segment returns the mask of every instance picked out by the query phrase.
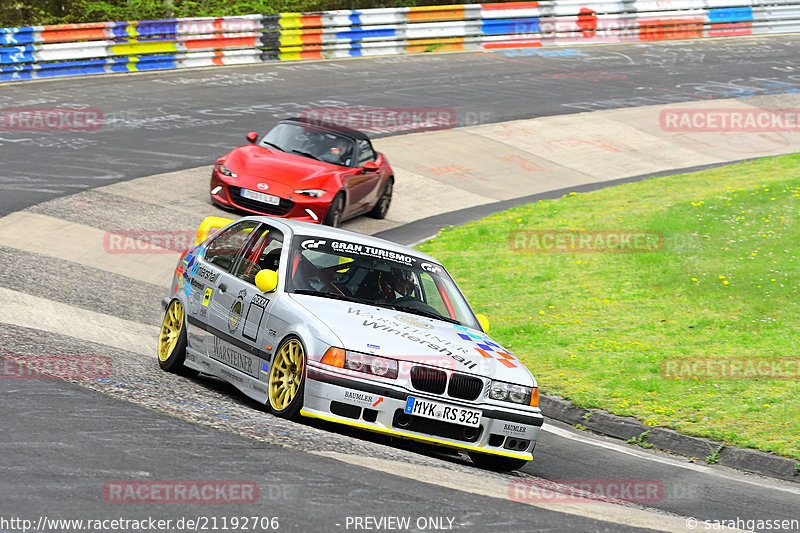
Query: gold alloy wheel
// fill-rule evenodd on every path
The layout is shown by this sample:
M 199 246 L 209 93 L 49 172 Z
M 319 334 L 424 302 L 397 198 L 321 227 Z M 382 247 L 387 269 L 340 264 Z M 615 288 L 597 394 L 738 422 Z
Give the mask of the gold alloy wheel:
M 184 308 L 182 304 L 179 300 L 173 300 L 168 307 L 163 320 L 158 345 L 158 352 L 159 360 L 163 362 L 167 361 L 174 351 L 179 339 L 183 325 L 184 315 Z
M 279 412 L 287 409 L 296 397 L 303 379 L 305 359 L 303 347 L 299 340 L 292 339 L 282 345 L 275 355 L 271 368 L 269 378 L 269 398 L 272 408 Z

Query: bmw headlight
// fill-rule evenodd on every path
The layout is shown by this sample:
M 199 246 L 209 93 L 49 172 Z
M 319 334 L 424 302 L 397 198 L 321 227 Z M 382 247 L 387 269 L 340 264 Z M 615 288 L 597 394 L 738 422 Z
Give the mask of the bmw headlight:
M 239 177 L 238 176 L 237 174 L 233 172 L 227 167 L 223 164 L 220 163 L 218 169 L 220 174 L 230 177 L 235 178 Z
M 324 195 L 327 191 L 320 189 L 308 189 L 306 190 L 298 190 L 294 191 L 294 193 L 303 195 L 309 197 L 314 198 L 318 198 Z
M 327 350 L 322 359 L 321 363 L 358 372 L 369 374 L 380 377 L 395 379 L 398 377 L 398 363 L 396 360 L 363 353 L 350 351 L 335 347 L 332 347 Z
M 398 372 L 398 365 L 396 360 L 376 356 L 357 352 L 346 351 L 345 356 L 344 367 L 350 370 L 371 374 L 379 377 L 383 377 L 393 379 L 397 378 Z
M 494 400 L 505 401 L 525 405 L 532 405 L 533 388 L 525 386 L 492 380 L 489 390 L 489 397 Z

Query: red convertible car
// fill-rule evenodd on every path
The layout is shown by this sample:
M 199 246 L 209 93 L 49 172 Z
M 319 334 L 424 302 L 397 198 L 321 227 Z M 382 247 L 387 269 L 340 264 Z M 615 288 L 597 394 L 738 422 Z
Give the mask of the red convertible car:
M 255 213 L 325 224 L 336 227 L 344 220 L 366 213 L 375 218 L 385 218 L 391 201 L 394 179 L 392 170 L 385 156 L 374 150 L 369 138 L 364 133 L 334 125 L 320 124 L 303 119 L 285 119 L 258 141 L 258 133 L 252 132 L 246 136 L 250 144 L 236 148 L 217 160 L 212 172 L 210 192 L 212 202 L 224 208 L 250 213 Z

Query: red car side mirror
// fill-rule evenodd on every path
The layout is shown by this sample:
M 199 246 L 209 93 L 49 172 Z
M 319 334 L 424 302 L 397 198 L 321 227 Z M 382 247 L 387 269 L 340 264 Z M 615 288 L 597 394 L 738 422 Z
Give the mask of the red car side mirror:
M 258 136 L 258 133 L 256 132 L 249 132 L 246 137 L 249 142 L 251 143 L 255 143 Z
M 371 161 L 367 161 L 362 168 L 362 172 L 364 173 L 369 172 L 375 172 L 379 170 L 380 166 L 375 162 Z

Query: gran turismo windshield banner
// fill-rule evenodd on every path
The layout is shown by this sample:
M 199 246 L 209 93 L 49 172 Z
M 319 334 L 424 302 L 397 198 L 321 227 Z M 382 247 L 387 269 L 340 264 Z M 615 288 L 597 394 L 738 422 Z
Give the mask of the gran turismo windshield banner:
M 358 256 L 384 260 L 411 267 L 416 267 L 434 273 L 441 273 L 441 267 L 421 261 L 413 256 L 372 246 L 331 239 L 316 239 L 312 237 L 297 236 L 296 241 L 301 249 L 337 255 Z

